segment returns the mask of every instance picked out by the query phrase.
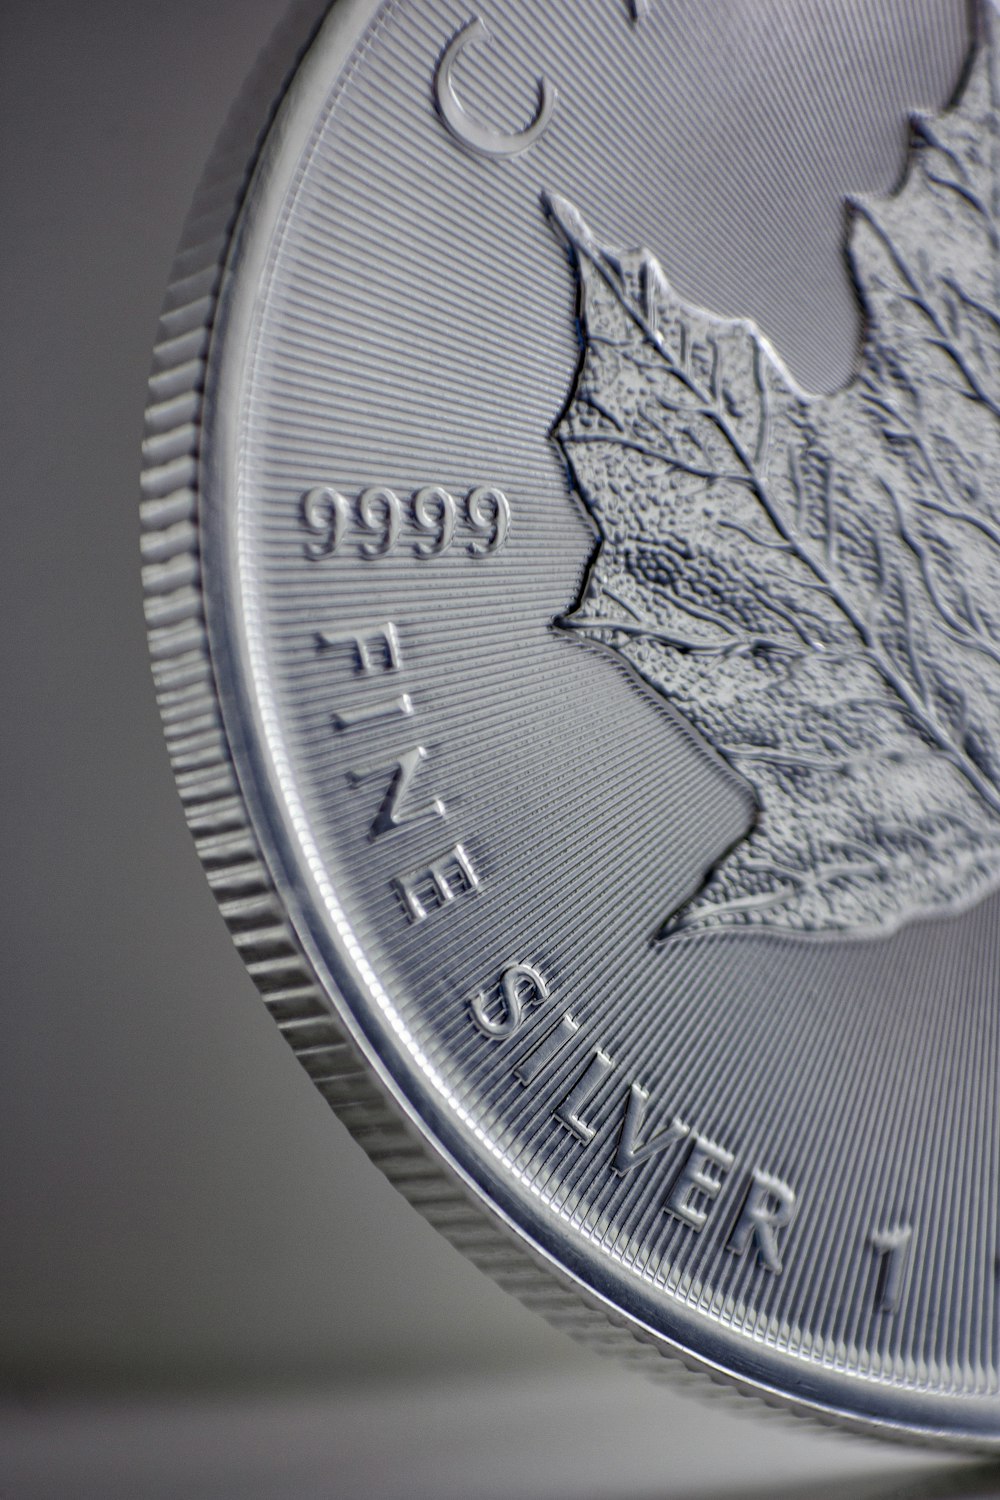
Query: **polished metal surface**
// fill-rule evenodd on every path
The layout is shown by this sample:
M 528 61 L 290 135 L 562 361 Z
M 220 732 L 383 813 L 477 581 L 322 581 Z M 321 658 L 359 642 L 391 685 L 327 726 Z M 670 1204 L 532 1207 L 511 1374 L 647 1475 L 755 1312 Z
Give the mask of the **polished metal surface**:
M 404 1191 L 484 1265 L 585 1333 L 615 1325 L 702 1370 L 812 1413 L 887 1432 L 986 1445 L 998 1440 L 994 670 L 992 457 L 997 353 L 993 9 L 978 11 L 979 49 L 953 112 L 943 114 L 970 44 L 961 5 L 508 5 L 471 18 L 452 6 L 340 0 L 312 39 L 286 89 L 251 90 L 199 200 L 178 264 L 155 355 L 144 474 L 148 612 L 157 683 L 179 786 L 215 892 L 272 1013 L 320 1090 Z M 855 216 L 854 271 L 868 311 L 863 348 L 840 232 L 845 194 L 868 194 Z M 928 109 L 902 193 L 908 109 Z

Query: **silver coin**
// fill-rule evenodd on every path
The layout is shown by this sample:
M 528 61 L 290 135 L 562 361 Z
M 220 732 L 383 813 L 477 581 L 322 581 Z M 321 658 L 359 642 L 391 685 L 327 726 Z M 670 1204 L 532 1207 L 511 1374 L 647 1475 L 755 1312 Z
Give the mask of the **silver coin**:
M 178 783 L 210 879 L 263 998 L 311 1078 L 379 1164 L 433 1221 L 509 1287 L 610 1346 L 640 1344 L 799 1410 L 879 1432 L 987 1446 L 999 1440 L 997 923 L 1000 880 L 1000 299 L 1000 24 L 990 3 L 969 18 L 959 1 L 762 0 L 753 4 L 506 0 L 472 14 L 447 0 L 342 0 L 311 30 L 300 14 L 273 44 L 208 174 L 180 254 L 155 356 L 144 473 L 147 606 L 158 690 Z

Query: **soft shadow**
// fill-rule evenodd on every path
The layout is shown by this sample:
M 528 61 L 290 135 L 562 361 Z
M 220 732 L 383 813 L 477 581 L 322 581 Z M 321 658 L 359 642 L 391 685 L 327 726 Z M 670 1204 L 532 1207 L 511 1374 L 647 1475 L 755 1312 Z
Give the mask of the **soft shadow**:
M 662 1500 L 1000 1500 L 1000 1461 L 961 1460 L 932 1470 L 907 1468 L 903 1463 L 897 1472 L 803 1484 L 800 1480 L 787 1485 L 761 1484 L 715 1489 L 687 1490 L 681 1493 L 667 1489 L 662 1491 Z

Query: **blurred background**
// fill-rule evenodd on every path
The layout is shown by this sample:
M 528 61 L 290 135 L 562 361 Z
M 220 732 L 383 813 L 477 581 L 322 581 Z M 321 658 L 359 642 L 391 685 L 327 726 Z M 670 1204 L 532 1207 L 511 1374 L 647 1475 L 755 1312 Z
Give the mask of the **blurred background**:
M 3 810 L 5 995 L 0 1056 L 0 1490 L 4 1499 L 99 1496 L 794 1496 L 1000 1495 L 990 1470 L 831 1435 L 739 1403 L 704 1403 L 699 1388 L 665 1389 L 570 1343 L 483 1278 L 396 1196 L 311 1088 L 256 999 L 203 880 L 171 781 L 150 685 L 140 604 L 136 499 L 144 388 L 157 314 L 188 202 L 226 111 L 283 9 L 280 0 L 6 0 L 0 11 L 3 543 Z M 955 0 L 954 51 L 930 69 L 945 97 L 957 72 L 964 12 Z M 886 146 L 889 177 L 903 137 L 903 118 Z

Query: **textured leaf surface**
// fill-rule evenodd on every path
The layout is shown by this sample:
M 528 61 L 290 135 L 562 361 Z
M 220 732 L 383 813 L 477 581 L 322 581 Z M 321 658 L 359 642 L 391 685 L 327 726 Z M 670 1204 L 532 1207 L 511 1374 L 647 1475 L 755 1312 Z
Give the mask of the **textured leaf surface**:
M 757 822 L 668 929 L 754 923 L 800 930 L 886 930 L 915 915 L 966 906 L 1000 883 L 1000 132 L 996 99 L 996 15 L 983 9 L 983 41 L 955 109 L 915 125 L 907 180 L 894 199 L 853 204 L 849 251 L 867 322 L 857 373 L 845 391 L 817 398 L 800 390 L 760 332 L 749 322 L 722 320 L 678 300 L 652 254 L 602 249 L 574 207 L 554 197 L 547 205 L 569 249 L 579 283 L 582 356 L 574 392 L 554 434 L 601 538 L 583 595 L 565 624 L 620 652 L 652 687 L 664 694 L 754 789 Z

